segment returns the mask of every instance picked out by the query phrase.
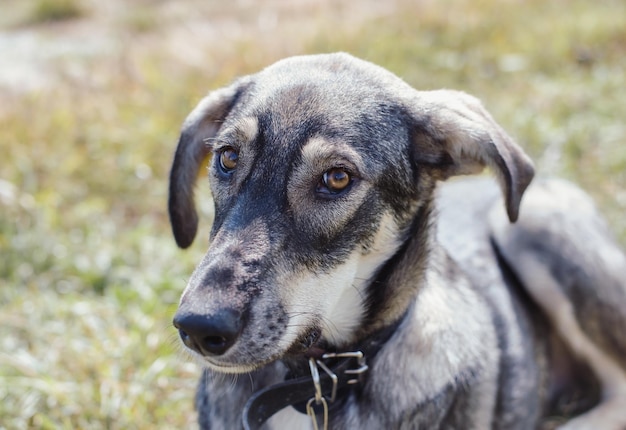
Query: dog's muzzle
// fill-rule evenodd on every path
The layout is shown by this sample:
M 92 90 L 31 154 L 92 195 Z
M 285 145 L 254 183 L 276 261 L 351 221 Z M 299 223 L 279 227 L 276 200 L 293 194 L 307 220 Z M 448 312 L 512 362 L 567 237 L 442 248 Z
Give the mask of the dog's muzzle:
M 174 316 L 173 324 L 179 331 L 180 336 L 183 342 L 187 347 L 204 356 L 218 356 L 223 354 L 235 343 L 241 332 L 243 327 L 243 323 L 240 312 L 233 309 L 223 308 L 208 316 L 191 312 L 179 312 Z

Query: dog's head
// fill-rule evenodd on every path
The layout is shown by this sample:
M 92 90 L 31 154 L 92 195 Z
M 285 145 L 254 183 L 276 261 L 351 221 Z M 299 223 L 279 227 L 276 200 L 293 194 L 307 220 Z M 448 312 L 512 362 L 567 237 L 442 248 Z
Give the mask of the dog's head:
M 193 187 L 201 165 L 210 157 L 209 172 L 215 215 L 208 252 L 189 280 L 174 321 L 186 345 L 205 359 L 208 366 L 223 372 L 246 372 L 289 354 L 315 354 L 319 345 L 344 346 L 351 343 L 373 303 L 374 291 L 386 286 L 372 281 L 390 258 L 408 250 L 402 245 L 414 235 L 427 235 L 426 229 L 416 229 L 413 221 L 417 213 L 429 209 L 435 182 L 459 174 L 474 173 L 489 165 L 499 178 L 510 220 L 516 220 L 521 196 L 534 174 L 530 161 L 484 109 L 478 100 L 462 92 L 446 91 L 418 92 L 386 70 L 344 54 L 289 58 L 206 96 L 185 120 L 171 172 L 169 208 L 173 232 L 179 246 L 188 248 L 196 235 L 198 219 L 194 206 Z

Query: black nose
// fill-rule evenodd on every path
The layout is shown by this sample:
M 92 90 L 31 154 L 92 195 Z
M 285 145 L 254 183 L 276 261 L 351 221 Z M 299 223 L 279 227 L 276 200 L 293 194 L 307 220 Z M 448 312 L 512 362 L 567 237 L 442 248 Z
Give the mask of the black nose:
M 242 320 L 240 312 L 232 309 L 222 309 L 211 315 L 204 315 L 188 312 L 179 312 L 174 316 L 173 324 L 179 331 L 180 336 L 184 344 L 191 349 L 203 355 L 222 355 L 235 343 L 242 329 Z

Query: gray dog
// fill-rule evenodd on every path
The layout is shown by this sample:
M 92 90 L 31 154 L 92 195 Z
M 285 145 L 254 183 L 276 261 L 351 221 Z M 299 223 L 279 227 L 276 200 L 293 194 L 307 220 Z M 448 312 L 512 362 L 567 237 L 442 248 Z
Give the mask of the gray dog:
M 544 428 L 626 430 L 626 258 L 612 238 L 589 198 L 574 186 L 559 180 L 532 183 L 533 164 L 474 97 L 455 91 L 417 91 L 386 70 L 345 54 L 291 57 L 206 96 L 185 120 L 171 171 L 169 212 L 177 245 L 188 248 L 196 235 L 198 219 L 194 206 L 193 185 L 206 158 L 211 157 L 209 173 L 215 212 L 209 250 L 190 278 L 174 320 L 185 347 L 206 366 L 196 400 L 201 428 L 217 429 L 529 429 Z M 483 177 L 439 183 L 451 177 L 479 172 L 488 166 L 500 184 Z

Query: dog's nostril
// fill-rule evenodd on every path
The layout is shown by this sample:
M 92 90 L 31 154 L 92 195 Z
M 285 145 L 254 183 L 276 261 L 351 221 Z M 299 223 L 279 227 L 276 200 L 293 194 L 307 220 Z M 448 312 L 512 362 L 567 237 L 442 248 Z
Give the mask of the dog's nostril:
M 207 336 L 204 340 L 203 344 L 205 349 L 210 350 L 218 350 L 222 348 L 228 343 L 227 339 L 221 336 Z
M 193 347 L 190 344 L 190 338 L 188 334 L 184 331 L 179 329 L 179 335 L 183 343 L 187 346 L 191 348 Z
M 174 319 L 174 326 L 179 329 L 179 334 L 184 344 L 189 348 L 203 355 L 220 355 L 225 353 L 236 341 L 241 331 L 242 327 L 241 317 L 239 312 L 231 309 L 223 309 L 211 315 L 204 315 L 187 312 L 177 313 Z

